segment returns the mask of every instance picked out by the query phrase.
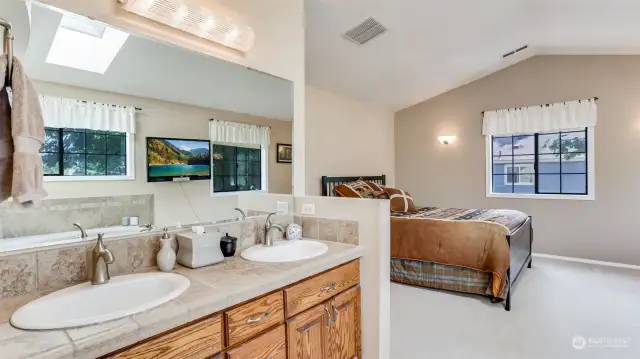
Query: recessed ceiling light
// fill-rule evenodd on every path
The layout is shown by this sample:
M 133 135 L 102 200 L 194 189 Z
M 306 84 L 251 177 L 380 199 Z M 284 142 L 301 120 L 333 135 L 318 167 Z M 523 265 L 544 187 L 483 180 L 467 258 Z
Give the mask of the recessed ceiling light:
M 249 26 L 237 15 L 228 9 L 210 1 L 198 0 L 121 0 L 124 10 L 188 33 L 217 43 L 239 51 L 246 52 L 254 46 L 255 36 L 253 29 Z
M 99 22 L 65 12 L 57 31 L 45 62 L 53 64 L 97 73 L 104 74 L 128 38 L 129 34 L 125 32 L 109 27 Z

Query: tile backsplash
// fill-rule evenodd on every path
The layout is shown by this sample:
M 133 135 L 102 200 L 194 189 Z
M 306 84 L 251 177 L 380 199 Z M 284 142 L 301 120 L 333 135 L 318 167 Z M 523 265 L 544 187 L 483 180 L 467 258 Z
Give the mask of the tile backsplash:
M 138 216 L 141 224 L 152 223 L 154 210 L 153 195 L 132 195 L 126 196 L 56 199 L 47 199 L 27 208 L 8 202 L 0 203 L 0 238 L 11 238 L 71 231 L 75 230 L 72 223 L 76 222 L 81 223 L 84 228 L 96 228 L 106 226 L 114 226 L 121 225 L 121 219 L 125 216 Z
M 307 216 L 294 216 L 294 222 L 302 226 L 303 238 L 315 239 L 338 242 L 357 245 L 359 244 L 359 226 L 357 221 L 323 218 Z
M 94 240 L 79 245 L 75 244 L 62 248 L 40 248 L 14 255 L 8 255 L 0 256 L 0 300 L 26 295 L 41 295 L 86 281 L 92 273 L 91 252 L 95 244 Z M 142 233 L 123 239 L 108 240 L 104 244 L 114 253 L 115 262 L 108 267 L 112 276 L 145 271 L 156 267 L 156 255 L 160 247 L 160 233 Z M 264 238 L 264 218 L 258 218 L 238 222 L 212 225 L 204 227 L 207 232 L 215 231 L 233 236 L 238 238 L 236 257 L 245 248 L 263 242 Z M 293 216 L 289 215 L 273 216 L 271 221 L 285 226 L 293 222 Z M 274 240 L 278 239 L 280 231 L 271 231 L 270 235 L 274 236 Z M 178 233 L 187 231 L 183 229 L 170 231 L 173 237 Z

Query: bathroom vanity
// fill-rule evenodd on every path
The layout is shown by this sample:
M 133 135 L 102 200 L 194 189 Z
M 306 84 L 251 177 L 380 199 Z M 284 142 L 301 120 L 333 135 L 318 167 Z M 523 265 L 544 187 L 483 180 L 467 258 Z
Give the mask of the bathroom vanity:
M 311 259 L 284 263 L 263 263 L 246 260 L 238 256 L 225 259 L 222 263 L 196 269 L 177 266 L 172 275 L 186 279 L 191 283 L 183 293 L 165 303 L 134 314 L 96 324 L 61 329 L 41 330 L 20 330 L 11 325 L 9 319 L 16 309 L 40 297 L 39 292 L 0 300 L 0 357 L 21 359 L 34 358 L 61 359 L 132 358 L 156 358 L 277 359 L 281 358 L 300 359 L 303 352 L 305 358 L 361 358 L 360 321 L 360 269 L 364 248 L 356 245 L 334 242 L 324 242 L 328 248 L 326 253 Z M 112 281 L 98 287 L 129 304 L 128 297 L 141 299 L 140 291 L 158 295 L 158 289 L 165 288 L 165 284 L 137 289 L 118 285 L 119 280 L 132 275 L 112 277 Z M 104 311 L 100 300 L 85 300 L 83 309 Z M 142 275 L 150 274 L 165 275 L 150 267 Z M 14 257 L 8 263 L 16 262 L 23 257 Z M 117 252 L 119 247 L 111 245 Z
M 329 358 L 342 359 L 361 358 L 361 317 L 360 272 L 359 260 L 357 259 L 316 275 L 176 328 L 107 355 L 102 358 L 132 359 L 149 358 L 159 359 L 166 358 L 205 359 L 209 358 L 244 359 L 274 359 Z

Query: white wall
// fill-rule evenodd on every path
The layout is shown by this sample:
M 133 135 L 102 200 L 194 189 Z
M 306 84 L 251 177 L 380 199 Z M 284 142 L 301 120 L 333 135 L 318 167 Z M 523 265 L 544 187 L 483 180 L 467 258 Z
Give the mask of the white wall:
M 137 131 L 135 138 L 135 181 L 65 182 L 45 182 L 45 188 L 49 194 L 49 198 L 71 198 L 99 196 L 145 194 L 154 194 L 155 214 L 155 222 L 160 225 L 172 225 L 177 222 L 186 223 L 209 220 L 225 219 L 236 216 L 232 209 L 238 205 L 237 195 L 210 197 L 210 181 L 196 181 L 184 183 L 146 183 L 146 137 L 152 136 L 202 139 L 207 140 L 209 136 L 209 119 L 213 118 L 244 123 L 258 124 L 271 126 L 271 144 L 268 152 L 269 160 L 269 182 L 270 190 L 277 193 L 291 193 L 291 164 L 275 164 L 276 142 L 289 142 L 291 138 L 291 122 L 276 120 L 219 110 L 202 108 L 174 103 L 45 82 L 35 82 L 38 91 L 43 94 L 111 104 L 129 105 L 142 108 L 136 115 Z
M 392 111 L 352 100 L 307 85 L 306 94 L 306 191 L 307 195 L 321 195 L 321 176 L 360 176 L 387 175 L 387 185 L 394 185 L 394 115 Z
M 362 314 L 362 328 L 363 358 L 375 358 L 386 359 L 390 358 L 390 234 L 389 201 L 362 199 L 352 199 L 329 197 L 299 197 L 295 196 L 295 215 L 302 215 L 302 205 L 307 204 L 315 204 L 315 216 L 322 218 L 350 220 L 358 222 L 359 237 L 359 245 L 364 248 L 364 254 L 361 260 Z

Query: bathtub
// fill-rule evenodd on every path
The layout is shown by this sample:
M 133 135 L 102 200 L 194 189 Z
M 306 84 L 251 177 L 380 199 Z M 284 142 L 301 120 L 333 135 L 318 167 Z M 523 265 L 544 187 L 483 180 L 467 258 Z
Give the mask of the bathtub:
M 112 227 L 107 227 L 90 229 L 86 230 L 88 238 L 82 240 L 80 237 L 80 230 L 73 231 L 20 237 L 0 239 L 0 252 L 16 251 L 38 247 L 59 245 L 93 240 L 97 239 L 97 233 L 104 233 L 104 239 L 130 235 L 140 233 L 143 228 L 136 226 L 116 226 Z

